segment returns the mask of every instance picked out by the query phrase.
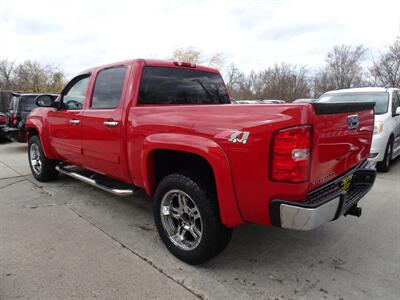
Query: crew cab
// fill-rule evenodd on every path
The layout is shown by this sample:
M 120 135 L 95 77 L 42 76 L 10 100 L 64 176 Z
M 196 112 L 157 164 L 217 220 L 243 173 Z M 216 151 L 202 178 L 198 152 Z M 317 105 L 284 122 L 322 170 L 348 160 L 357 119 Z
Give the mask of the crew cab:
M 172 254 L 190 264 L 201 264 L 219 253 L 228 245 L 233 228 L 245 223 L 254 223 L 297 230 L 309 230 L 347 214 L 360 216 L 361 210 L 357 203 L 372 187 L 376 172 L 368 159 L 374 127 L 373 103 L 353 103 L 349 105 L 325 103 L 299 104 L 256 104 L 240 105 L 232 104 L 221 75 L 214 69 L 189 63 L 136 59 L 94 68 L 84 71 L 69 82 L 56 100 L 45 94 L 37 98 L 38 107 L 29 115 L 26 125 L 29 163 L 34 177 L 40 181 L 52 180 L 62 173 L 119 196 L 130 196 L 140 187 L 153 199 L 155 224 L 163 242 Z

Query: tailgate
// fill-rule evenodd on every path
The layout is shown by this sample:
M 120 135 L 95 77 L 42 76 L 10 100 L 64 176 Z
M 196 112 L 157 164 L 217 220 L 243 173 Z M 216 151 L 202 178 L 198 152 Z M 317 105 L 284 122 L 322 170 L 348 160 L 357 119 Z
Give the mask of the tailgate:
M 312 160 L 310 179 L 311 190 L 343 174 L 369 157 L 370 147 L 373 133 L 374 123 L 374 115 L 373 110 L 375 103 L 312 103 L 314 112 L 313 117 L 313 124 L 314 130 Z

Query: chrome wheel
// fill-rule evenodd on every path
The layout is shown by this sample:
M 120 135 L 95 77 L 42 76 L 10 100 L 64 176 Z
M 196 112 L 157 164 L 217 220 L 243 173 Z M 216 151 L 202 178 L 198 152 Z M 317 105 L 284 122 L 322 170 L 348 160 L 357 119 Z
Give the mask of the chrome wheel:
M 182 249 L 187 251 L 195 249 L 199 244 L 202 238 L 203 225 L 202 224 L 200 212 L 194 202 L 188 194 L 180 190 L 174 189 L 166 193 L 161 200 L 160 213 L 163 227 L 172 243 Z
M 36 174 L 40 174 L 41 172 L 42 166 L 42 162 L 40 152 L 38 147 L 37 144 L 33 143 L 32 143 L 30 147 L 30 161 L 32 168 Z

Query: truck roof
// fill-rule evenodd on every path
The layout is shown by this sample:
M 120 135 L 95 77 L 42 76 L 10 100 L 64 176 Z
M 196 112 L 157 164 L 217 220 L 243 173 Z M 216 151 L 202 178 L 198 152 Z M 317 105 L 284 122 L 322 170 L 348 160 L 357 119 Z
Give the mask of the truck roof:
M 153 59 L 144 59 L 140 58 L 138 59 L 134 59 L 121 61 L 103 65 L 87 69 L 81 72 L 82 73 L 86 73 L 94 70 L 100 68 L 100 69 L 119 65 L 132 63 L 137 61 L 141 61 L 147 66 L 167 67 L 182 68 L 191 68 L 202 71 L 214 73 L 220 73 L 217 69 L 206 66 L 199 65 L 195 64 L 191 64 L 195 67 L 191 67 L 179 66 L 177 65 L 178 61 L 165 60 Z

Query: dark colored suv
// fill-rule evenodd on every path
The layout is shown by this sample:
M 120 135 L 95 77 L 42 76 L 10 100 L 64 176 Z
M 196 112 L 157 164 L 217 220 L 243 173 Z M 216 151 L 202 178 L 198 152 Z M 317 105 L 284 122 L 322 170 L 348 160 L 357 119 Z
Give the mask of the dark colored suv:
M 37 107 L 36 102 L 36 97 L 41 94 L 31 93 L 13 93 L 13 97 L 10 103 L 9 108 L 6 114 L 7 116 L 6 126 L 4 129 L 6 136 L 14 141 L 25 143 L 26 141 L 25 125 L 26 119 L 28 115 L 33 109 Z M 59 95 L 53 94 L 51 95 L 56 97 Z

